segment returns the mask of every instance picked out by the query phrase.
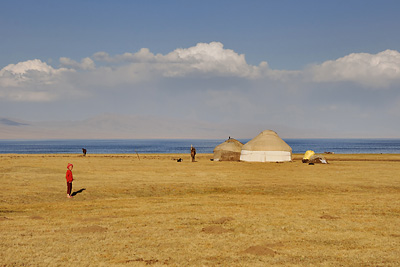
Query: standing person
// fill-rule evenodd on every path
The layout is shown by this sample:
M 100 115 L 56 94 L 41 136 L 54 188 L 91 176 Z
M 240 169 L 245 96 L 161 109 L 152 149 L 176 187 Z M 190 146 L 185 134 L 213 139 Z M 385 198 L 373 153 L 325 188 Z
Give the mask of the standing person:
M 191 154 L 192 162 L 195 162 L 196 149 L 191 145 Z
M 69 163 L 68 162 L 66 175 L 67 187 L 67 196 L 68 198 L 72 198 L 71 194 L 72 188 L 73 175 L 72 174 L 73 164 Z

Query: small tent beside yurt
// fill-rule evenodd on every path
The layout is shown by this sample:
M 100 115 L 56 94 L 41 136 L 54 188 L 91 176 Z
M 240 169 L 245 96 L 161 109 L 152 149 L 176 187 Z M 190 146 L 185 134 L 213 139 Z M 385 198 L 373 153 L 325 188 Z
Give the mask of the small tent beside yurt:
M 239 161 L 240 159 L 241 151 L 243 144 L 239 141 L 235 139 L 231 138 L 229 138 L 229 139 L 215 147 L 213 152 L 214 154 L 213 160 L 216 161 Z
M 240 158 L 241 161 L 254 162 L 277 162 L 292 161 L 292 148 L 284 141 L 279 137 L 277 133 L 271 130 L 265 130 L 244 145 L 243 145 Z

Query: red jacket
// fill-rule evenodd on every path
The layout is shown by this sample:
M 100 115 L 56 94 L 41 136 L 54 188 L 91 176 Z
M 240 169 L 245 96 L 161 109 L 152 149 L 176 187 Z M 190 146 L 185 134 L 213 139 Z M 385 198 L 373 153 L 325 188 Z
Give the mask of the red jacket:
M 67 170 L 66 174 L 66 178 L 67 182 L 72 182 L 73 181 L 73 177 L 72 172 L 71 170 Z

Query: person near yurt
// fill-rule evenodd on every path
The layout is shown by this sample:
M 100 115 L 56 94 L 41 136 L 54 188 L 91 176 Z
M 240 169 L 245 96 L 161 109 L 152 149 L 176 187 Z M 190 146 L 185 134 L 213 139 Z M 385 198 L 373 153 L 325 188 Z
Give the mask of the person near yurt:
M 244 144 L 233 138 L 228 137 L 230 138 L 229 139 L 215 147 L 213 153 L 214 153 L 213 160 L 216 161 L 240 161 L 241 150 L 243 145 Z
M 257 136 L 245 144 L 243 145 L 240 158 L 241 161 L 250 162 L 284 162 L 292 160 L 292 148 L 283 140 L 279 137 L 277 133 L 271 130 L 265 130 Z

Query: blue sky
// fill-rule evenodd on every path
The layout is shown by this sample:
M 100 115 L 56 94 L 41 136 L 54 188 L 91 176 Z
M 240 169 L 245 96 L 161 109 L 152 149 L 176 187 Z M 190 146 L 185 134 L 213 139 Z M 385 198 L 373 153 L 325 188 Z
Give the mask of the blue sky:
M 167 53 L 179 47 L 189 47 L 201 42 L 219 41 L 226 47 L 246 56 L 248 63 L 256 64 L 266 59 L 273 68 L 286 69 L 298 69 L 310 63 L 321 62 L 356 52 L 376 53 L 388 49 L 399 49 L 400 36 L 396 33 L 400 26 L 398 15 L 400 5 L 398 1 L 253 1 L 218 1 L 16 1 L 3 1 L 0 13 L 1 26 L 1 66 L 29 59 L 38 58 L 45 61 L 50 59 L 56 60 L 61 56 L 69 57 L 77 60 L 99 51 L 106 51 L 110 54 L 120 54 L 129 51 L 133 52 L 145 47 L 156 53 Z
M 132 121 L 132 117 L 149 116 L 155 121 L 161 118 L 165 121 L 180 119 L 175 125 L 184 125 L 189 120 L 192 128 L 196 128 L 196 122 L 209 128 L 228 123 L 226 127 L 244 137 L 250 137 L 267 128 L 274 128 L 291 137 L 308 137 L 307 130 L 313 131 L 312 137 L 400 137 L 399 117 L 400 107 L 400 66 L 399 1 L 220 1 L 1 1 L 0 18 L 0 117 L 31 121 L 76 121 L 98 118 L 106 114 Z M 196 136 L 196 130 L 184 137 Z M 159 137 L 168 136 L 160 131 Z

